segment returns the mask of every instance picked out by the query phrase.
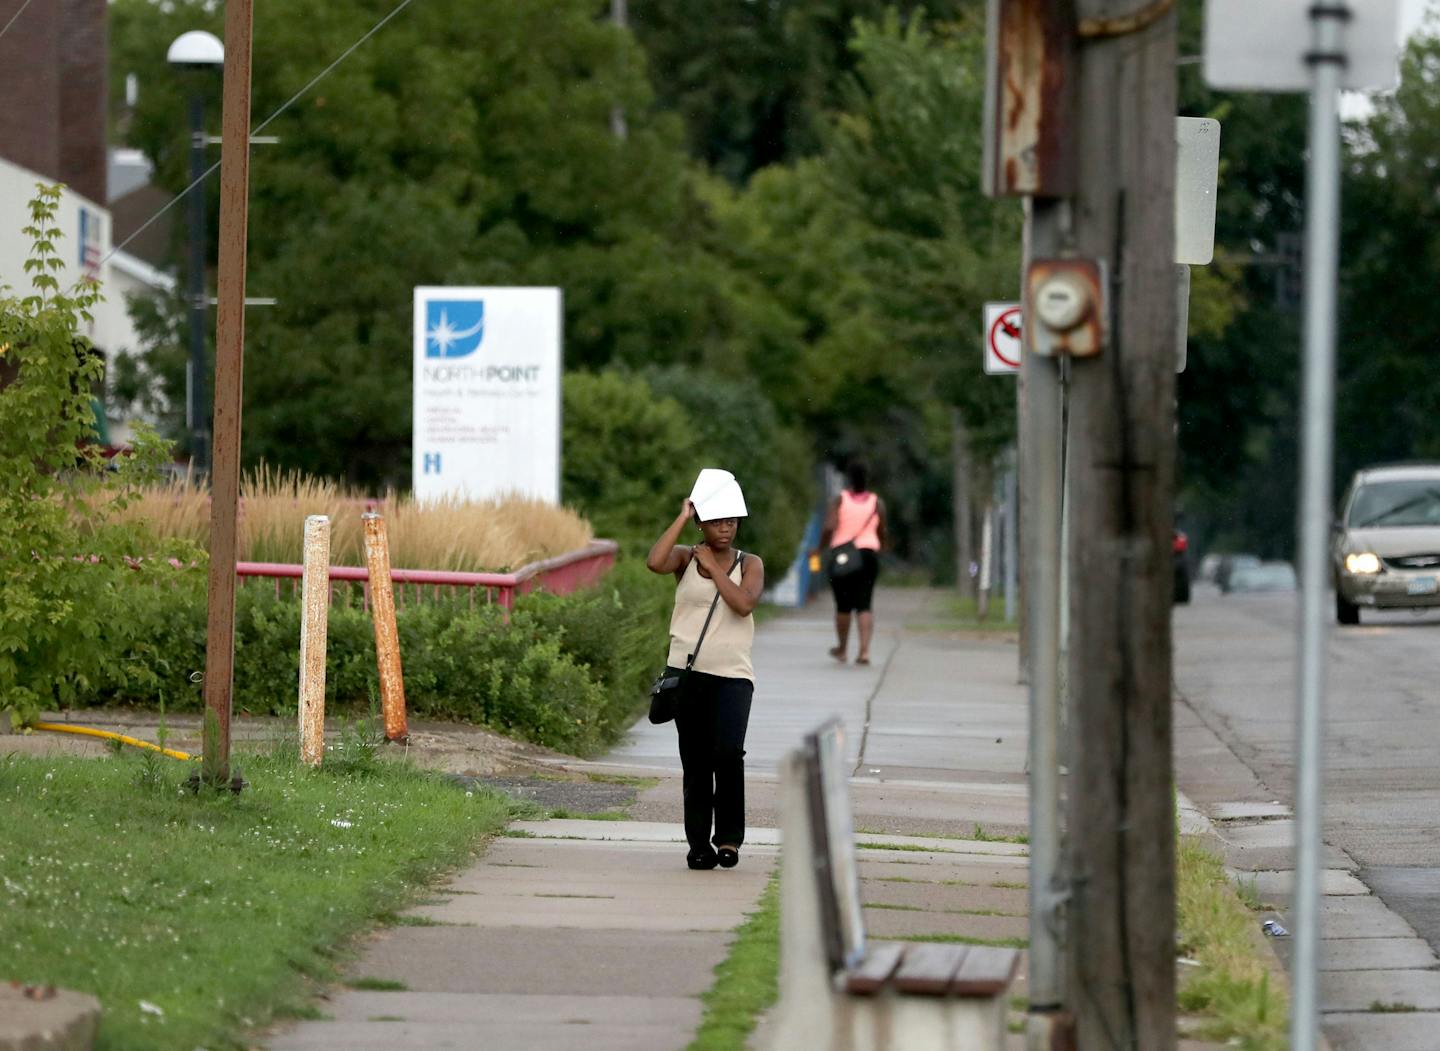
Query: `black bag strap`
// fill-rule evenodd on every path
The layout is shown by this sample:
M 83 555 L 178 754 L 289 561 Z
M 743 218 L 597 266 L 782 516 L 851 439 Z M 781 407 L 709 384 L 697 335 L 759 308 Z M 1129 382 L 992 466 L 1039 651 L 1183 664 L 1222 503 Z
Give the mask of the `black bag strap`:
M 721 598 L 717 584 L 717 592 L 713 600 L 700 634 L 695 648 L 688 657 L 685 669 L 686 673 L 692 670 L 717 607 Z M 737 552 L 737 558 L 735 563 L 731 568 L 729 572 L 733 573 L 735 568 L 743 566 L 744 552 Z
M 847 544 L 852 544 L 864 533 L 871 523 L 879 516 L 880 510 L 879 499 L 877 495 L 875 508 L 862 525 L 860 529 L 851 539 L 843 543 Z M 836 547 L 845 546 L 842 544 L 832 544 L 832 549 Z

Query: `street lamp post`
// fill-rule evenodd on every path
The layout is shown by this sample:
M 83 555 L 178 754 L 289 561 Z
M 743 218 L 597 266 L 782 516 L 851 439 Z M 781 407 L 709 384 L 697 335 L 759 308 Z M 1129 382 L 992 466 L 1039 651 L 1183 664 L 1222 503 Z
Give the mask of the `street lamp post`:
M 188 271 L 189 359 L 187 370 L 186 424 L 191 438 L 191 463 L 193 472 L 205 473 L 209 466 L 209 416 L 204 395 L 206 374 L 205 335 L 208 301 L 205 285 L 205 194 L 200 182 L 205 172 L 204 93 L 198 81 L 191 84 L 189 107 L 190 155 L 190 182 L 188 214 Z M 212 34 L 202 31 L 191 31 L 183 34 L 172 43 L 167 53 L 167 61 L 178 68 L 198 71 L 219 69 L 223 66 L 224 50 L 221 41 Z

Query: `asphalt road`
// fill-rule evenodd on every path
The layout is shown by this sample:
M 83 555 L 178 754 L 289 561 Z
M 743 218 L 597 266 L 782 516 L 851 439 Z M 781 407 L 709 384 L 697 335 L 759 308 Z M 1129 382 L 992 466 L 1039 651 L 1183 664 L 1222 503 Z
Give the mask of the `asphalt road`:
M 1440 700 L 1440 613 L 1364 613 L 1360 627 L 1332 627 L 1325 741 L 1325 840 L 1347 851 L 1361 866 L 1360 877 L 1435 948 L 1440 949 Z M 1296 595 L 1221 595 L 1213 588 L 1197 587 L 1192 605 L 1176 608 L 1174 623 L 1177 685 L 1197 713 L 1280 802 L 1293 805 L 1296 684 Z

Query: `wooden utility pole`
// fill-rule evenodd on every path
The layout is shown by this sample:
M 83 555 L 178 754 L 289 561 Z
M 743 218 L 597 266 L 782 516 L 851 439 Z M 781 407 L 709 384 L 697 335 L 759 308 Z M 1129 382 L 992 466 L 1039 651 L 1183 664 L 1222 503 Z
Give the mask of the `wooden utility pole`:
M 243 372 L 245 275 L 248 220 L 248 175 L 251 93 L 252 20 L 253 0 L 226 0 L 216 355 L 212 465 L 211 522 L 205 691 L 206 704 L 203 779 L 214 786 L 230 782 L 230 726 L 233 684 L 235 602 Z
M 1066 946 L 1068 999 L 1080 1048 L 1162 1050 L 1175 1047 L 1174 829 L 1171 731 L 1171 612 L 1174 473 L 1175 299 L 1174 271 L 1175 85 L 1175 12 L 1169 0 L 1076 0 L 1076 186 L 1066 238 L 1068 254 L 1105 264 L 1109 334 L 1098 355 L 1072 358 L 1069 377 L 1071 438 L 1067 467 L 1071 504 L 1069 686 L 1070 731 L 1067 838 L 1071 889 Z

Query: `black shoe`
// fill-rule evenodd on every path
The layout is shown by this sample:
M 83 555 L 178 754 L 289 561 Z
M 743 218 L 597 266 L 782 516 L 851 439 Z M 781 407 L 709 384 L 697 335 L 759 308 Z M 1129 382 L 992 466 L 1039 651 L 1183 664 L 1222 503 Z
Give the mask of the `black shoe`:
M 732 868 L 739 864 L 739 854 L 736 848 L 726 846 L 718 848 L 718 864 L 723 868 Z
M 716 867 L 717 863 L 723 863 L 721 858 L 717 856 L 715 851 L 707 847 L 702 850 L 691 850 L 687 855 L 687 863 L 689 868 L 693 870 L 710 870 Z

